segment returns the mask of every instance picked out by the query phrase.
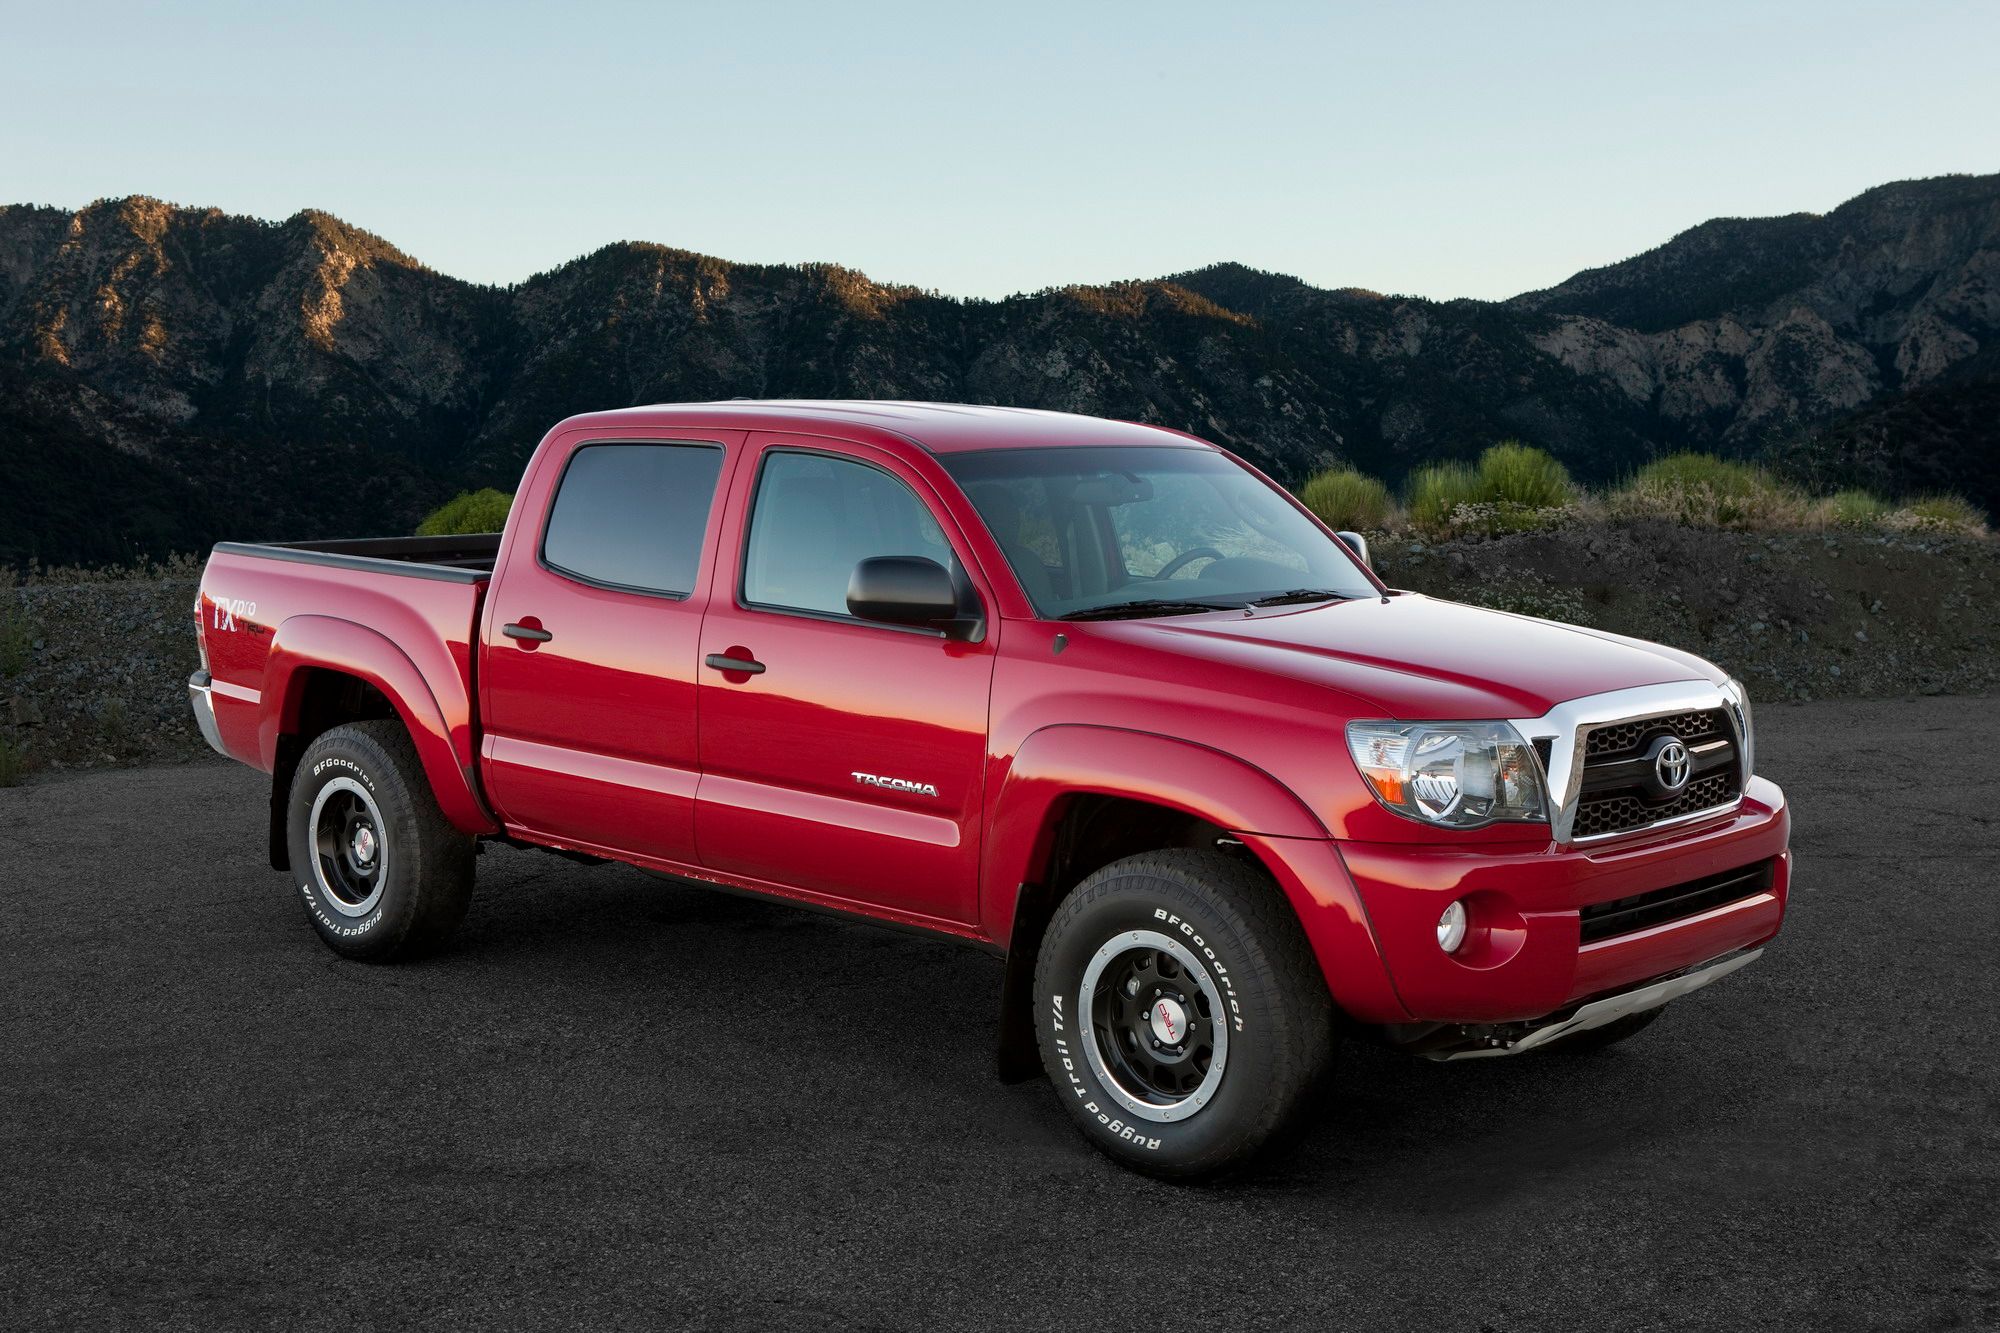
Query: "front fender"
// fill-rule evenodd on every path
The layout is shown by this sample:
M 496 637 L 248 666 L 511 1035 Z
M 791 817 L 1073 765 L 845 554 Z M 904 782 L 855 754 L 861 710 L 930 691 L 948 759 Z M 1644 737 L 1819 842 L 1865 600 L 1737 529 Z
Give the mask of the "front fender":
M 1124 797 L 1182 811 L 1243 837 L 1246 848 L 1263 862 L 1292 905 L 1336 1001 L 1351 1012 L 1397 1012 L 1364 907 L 1319 818 L 1270 774 L 1233 756 L 1202 745 L 1150 733 L 1080 724 L 1057 724 L 1032 733 L 1020 746 L 989 811 L 982 869 L 981 925 L 990 940 L 1011 942 L 1023 888 L 1037 886 L 1050 860 L 1064 799 L 1084 792 Z M 1009 955 L 1028 953 L 1032 943 L 1021 939 Z
M 501 830 L 479 794 L 470 726 L 471 702 L 455 672 L 435 686 L 397 644 L 377 631 L 351 621 L 320 615 L 299 615 L 284 620 L 276 630 L 266 663 L 258 735 L 262 768 L 275 768 L 280 736 L 298 729 L 308 669 L 322 668 L 354 676 L 374 687 L 388 699 L 411 736 L 441 811 L 454 827 L 467 834 L 494 834 Z

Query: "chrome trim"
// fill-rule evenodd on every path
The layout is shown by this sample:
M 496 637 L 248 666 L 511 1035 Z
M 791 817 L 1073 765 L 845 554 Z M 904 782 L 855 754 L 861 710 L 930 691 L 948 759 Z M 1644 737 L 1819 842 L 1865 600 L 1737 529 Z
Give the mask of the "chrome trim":
M 1467 1050 L 1438 1052 L 1428 1057 L 1439 1061 L 1514 1055 L 1658 1007 L 1731 974 L 1757 959 L 1764 950 L 1758 948 L 1718 958 L 1681 974 L 1586 1003 L 1567 1016 L 1535 1028 L 1511 1044 Z
M 1740 804 L 1750 774 L 1741 771 L 1737 799 L 1724 805 L 1627 830 L 1575 839 L 1572 832 L 1580 796 L 1585 746 L 1589 730 L 1683 712 L 1722 710 L 1731 720 L 1739 755 L 1739 770 L 1744 753 L 1742 730 L 1728 692 L 1704 680 L 1692 680 L 1617 690 L 1566 701 L 1536 719 L 1509 719 L 1511 725 L 1531 744 L 1537 740 L 1550 740 L 1550 756 L 1545 777 L 1551 808 L 1550 828 L 1555 842 L 1565 845 L 1599 842 L 1638 835 L 1735 810 Z
M 213 750 L 225 757 L 230 757 L 221 740 L 214 710 L 209 673 L 205 670 L 194 673 L 188 683 L 189 702 L 202 737 Z

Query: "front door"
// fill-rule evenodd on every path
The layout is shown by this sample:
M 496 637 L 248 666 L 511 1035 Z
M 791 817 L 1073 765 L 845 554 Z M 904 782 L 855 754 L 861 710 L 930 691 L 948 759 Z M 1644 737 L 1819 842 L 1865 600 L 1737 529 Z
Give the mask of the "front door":
M 730 505 L 739 532 L 725 535 L 724 549 L 743 552 L 738 568 L 720 571 L 703 627 L 698 698 L 702 776 L 695 834 L 704 865 L 721 873 L 764 880 L 900 915 L 961 923 L 975 920 L 988 699 L 994 664 L 992 615 L 984 642 L 968 643 L 938 633 L 862 621 L 847 614 L 845 595 L 853 566 L 872 555 L 925 556 L 956 571 L 970 598 L 980 595 L 925 483 L 891 457 L 864 447 L 754 434 L 736 484 L 750 502 Z
M 722 432 L 700 440 L 582 440 L 562 456 L 548 458 L 516 501 L 528 513 L 547 512 L 540 532 L 528 525 L 513 538 L 490 595 L 480 676 L 487 794 L 509 827 L 532 838 L 695 866 L 693 812 L 698 773 L 696 706 L 697 649 L 719 522 L 717 501 L 744 433 Z

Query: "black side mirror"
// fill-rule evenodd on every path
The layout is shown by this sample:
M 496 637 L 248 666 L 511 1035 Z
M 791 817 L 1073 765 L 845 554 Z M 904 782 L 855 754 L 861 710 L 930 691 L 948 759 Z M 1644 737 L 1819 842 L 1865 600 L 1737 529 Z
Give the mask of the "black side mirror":
M 927 558 L 908 556 L 884 556 L 864 559 L 855 566 L 848 588 L 847 604 L 850 614 L 866 620 L 955 632 L 959 628 L 958 597 L 951 575 L 941 564 Z
M 1372 562 L 1369 545 L 1365 537 L 1357 532 L 1342 530 L 1335 534 L 1350 550 L 1363 565 L 1372 569 Z

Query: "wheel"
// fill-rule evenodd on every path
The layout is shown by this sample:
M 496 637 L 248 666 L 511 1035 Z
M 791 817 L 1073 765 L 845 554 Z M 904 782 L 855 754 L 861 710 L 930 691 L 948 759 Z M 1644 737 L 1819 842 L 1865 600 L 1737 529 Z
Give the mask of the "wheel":
M 1661 1006 L 1620 1018 L 1602 1026 L 1586 1030 L 1573 1036 L 1558 1039 L 1549 1043 L 1547 1049 L 1554 1051 L 1581 1054 L 1597 1051 L 1621 1042 L 1647 1028 L 1663 1014 L 1666 1006 Z
M 1259 868 L 1218 851 L 1164 851 L 1127 858 L 1090 874 L 1058 907 L 1040 947 L 1034 990 L 1038 1039 L 1045 1069 L 1086 1138 L 1118 1161 L 1150 1174 L 1182 1180 L 1211 1175 L 1244 1163 L 1288 1128 L 1330 1063 L 1334 1011 L 1327 987 L 1290 906 Z
M 451 827 L 440 811 L 406 730 L 396 721 L 367 721 L 335 727 L 315 739 L 302 757 L 291 787 L 288 811 L 288 845 L 293 873 L 312 925 L 329 948 L 347 957 L 374 962 L 413 958 L 442 944 L 466 913 L 473 885 L 475 841 Z

